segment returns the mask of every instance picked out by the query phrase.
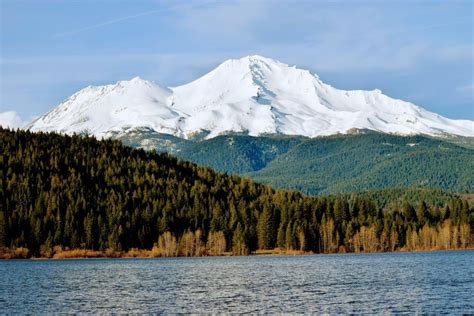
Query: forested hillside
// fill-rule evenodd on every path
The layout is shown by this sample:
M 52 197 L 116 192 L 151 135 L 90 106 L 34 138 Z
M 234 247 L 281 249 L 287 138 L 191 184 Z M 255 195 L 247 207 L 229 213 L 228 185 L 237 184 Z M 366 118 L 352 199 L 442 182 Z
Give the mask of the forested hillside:
M 366 132 L 359 135 L 340 135 L 312 138 L 281 136 L 253 137 L 241 135 L 220 136 L 212 139 L 183 145 L 177 155 L 181 158 L 214 168 L 223 172 L 248 176 L 254 180 L 277 187 L 296 190 L 309 194 L 326 194 L 398 187 L 403 188 L 416 187 L 430 189 L 441 189 L 453 192 L 474 192 L 474 150 L 456 145 L 449 142 L 422 136 L 397 136 L 372 132 Z
M 227 136 L 221 136 L 208 140 L 190 143 L 177 153 L 178 157 L 203 165 L 209 166 L 216 170 L 233 174 L 243 174 L 264 169 L 269 163 L 284 154 L 307 138 L 298 136 L 278 136 L 254 137 L 243 135 L 229 135 Z
M 1 170 L 2 174 L 0 222 L 0 247 L 4 253 L 20 254 L 24 256 L 52 256 L 62 249 L 87 249 L 105 251 L 129 251 L 134 248 L 154 250 L 153 254 L 158 256 L 221 254 L 227 250 L 235 254 L 247 254 L 256 250 L 278 248 L 312 252 L 387 251 L 418 249 L 450 249 L 472 247 L 472 233 L 474 229 L 474 209 L 457 197 L 447 197 L 443 208 L 420 200 L 411 204 L 405 201 L 402 206 L 386 205 L 383 209 L 377 206 L 381 203 L 365 195 L 346 195 L 309 197 L 300 193 L 274 189 L 237 176 L 230 176 L 165 155 L 124 146 L 119 141 L 109 140 L 99 141 L 93 138 L 0 129 L 2 158 Z
M 449 201 L 462 197 L 474 206 L 474 203 L 470 202 L 464 195 L 445 191 L 440 189 L 429 189 L 412 187 L 414 188 L 399 188 L 377 189 L 358 191 L 356 195 L 372 200 L 378 207 L 390 209 L 401 209 L 406 202 L 415 205 L 421 200 L 426 202 L 431 207 L 435 207 L 442 208 L 446 207 Z M 349 197 L 355 193 L 342 193 L 346 196 Z

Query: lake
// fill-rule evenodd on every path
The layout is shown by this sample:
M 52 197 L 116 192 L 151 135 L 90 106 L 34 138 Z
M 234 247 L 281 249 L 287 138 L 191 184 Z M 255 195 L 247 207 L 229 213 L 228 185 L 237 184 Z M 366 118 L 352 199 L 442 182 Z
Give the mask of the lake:
M 23 260 L 0 261 L 0 313 L 89 312 L 163 312 L 170 313 L 193 312 L 292 312 L 347 313 L 415 312 L 426 313 L 474 313 L 474 251 L 442 252 L 313 255 L 303 256 L 273 256 L 131 259 L 49 260 L 45 261 Z

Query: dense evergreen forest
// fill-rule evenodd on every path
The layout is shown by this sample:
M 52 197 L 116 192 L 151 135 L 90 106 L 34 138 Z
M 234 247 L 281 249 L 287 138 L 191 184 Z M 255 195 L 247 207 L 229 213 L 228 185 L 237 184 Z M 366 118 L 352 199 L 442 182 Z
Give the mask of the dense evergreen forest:
M 248 177 L 260 183 L 268 184 L 274 187 L 300 191 L 307 194 L 332 194 L 342 192 L 351 192 L 369 189 L 401 188 L 420 187 L 431 189 L 435 188 L 457 192 L 474 192 L 474 138 L 457 138 L 457 144 L 453 144 L 454 138 L 432 138 L 420 135 L 408 136 L 391 135 L 369 131 L 359 131 L 360 134 L 338 135 L 310 138 L 298 136 L 272 135 L 254 137 L 246 135 L 224 135 L 209 139 L 202 139 L 203 136 L 185 140 L 170 136 L 150 133 L 141 129 L 121 138 L 122 142 L 137 147 L 155 148 L 172 153 L 182 159 L 213 168 L 215 170 Z
M 306 196 L 301 193 L 274 189 L 237 176 L 230 176 L 167 155 L 124 146 L 117 140 L 98 140 L 88 137 L 0 129 L 1 139 L 1 172 L 0 247 L 5 256 L 52 256 L 66 249 L 87 249 L 106 253 L 132 252 L 136 249 L 149 249 L 152 255 L 163 256 L 219 255 L 228 252 L 238 255 L 250 254 L 256 250 L 277 248 L 295 251 L 325 253 L 469 248 L 473 246 L 474 210 L 467 202 L 455 196 L 446 195 L 442 204 L 422 200 L 380 204 L 380 200 L 365 194 L 349 194 L 330 196 Z
M 283 186 L 287 188 L 301 190 L 310 194 L 326 194 L 334 192 L 349 192 L 367 189 L 376 189 L 398 187 L 414 187 L 436 188 L 458 192 L 470 192 L 474 190 L 474 150 L 458 146 L 438 139 L 434 139 L 419 135 L 413 136 L 398 136 L 370 132 L 362 135 L 337 135 L 328 137 L 311 139 L 295 147 L 290 151 L 274 160 L 263 170 L 251 174 L 254 180 L 270 184 L 275 187 Z

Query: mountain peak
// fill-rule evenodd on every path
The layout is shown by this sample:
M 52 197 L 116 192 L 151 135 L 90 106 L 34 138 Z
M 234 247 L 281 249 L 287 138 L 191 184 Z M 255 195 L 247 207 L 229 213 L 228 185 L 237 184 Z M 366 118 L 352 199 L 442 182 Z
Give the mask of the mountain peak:
M 243 59 L 247 59 L 251 64 L 260 63 L 271 64 L 276 65 L 289 66 L 277 60 L 259 55 L 250 55 L 248 56 L 241 58 Z
M 395 134 L 421 134 L 438 135 L 451 134 L 474 137 L 474 122 L 466 120 L 451 120 L 425 110 L 411 103 L 387 97 L 380 90 L 364 91 L 358 90 L 348 91 L 340 90 L 326 84 L 309 71 L 285 64 L 276 60 L 258 55 L 250 55 L 237 59 L 229 59 L 205 75 L 187 84 L 172 88 L 163 88 L 153 82 L 137 77 L 111 85 L 86 88 L 75 94 L 54 109 L 27 126 L 34 130 L 55 130 L 69 133 L 86 131 L 100 137 L 144 127 L 159 133 L 171 134 L 180 137 L 187 137 L 203 132 L 211 138 L 221 134 L 239 132 L 251 135 L 272 134 L 301 135 L 310 137 L 350 132 L 355 129 L 366 129 Z
M 147 81 L 138 76 L 133 77 L 131 80 L 130 78 L 130 82 L 136 83 L 147 82 Z
M 246 62 L 250 63 L 255 62 L 277 63 L 282 63 L 277 60 L 267 57 L 255 54 L 256 55 L 249 55 L 238 58 L 235 58 L 229 59 L 223 62 L 223 63 L 230 62 Z
M 229 59 L 220 64 L 216 69 L 220 68 L 222 66 L 229 68 L 237 68 L 241 67 L 241 68 L 245 69 L 249 68 L 251 71 L 252 67 L 259 66 L 275 67 L 282 68 L 290 68 L 290 66 L 275 59 L 270 58 L 259 55 L 248 55 L 243 57 L 235 59 Z
M 128 80 L 122 80 L 118 81 L 115 85 L 127 86 L 132 85 L 147 85 L 154 84 L 153 82 L 140 78 L 142 77 L 136 76 Z
M 237 73 L 247 73 L 258 68 L 262 68 L 264 67 L 269 69 L 272 68 L 276 69 L 277 68 L 289 68 L 290 66 L 279 61 L 271 58 L 265 57 L 258 55 L 249 55 L 241 58 L 233 59 L 229 59 L 223 62 L 210 72 L 211 74 L 215 71 L 231 71 Z

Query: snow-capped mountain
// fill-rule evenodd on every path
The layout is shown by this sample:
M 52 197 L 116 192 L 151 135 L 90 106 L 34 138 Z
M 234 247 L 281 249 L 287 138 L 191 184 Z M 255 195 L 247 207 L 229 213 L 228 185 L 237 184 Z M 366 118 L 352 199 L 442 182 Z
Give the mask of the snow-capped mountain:
M 175 88 L 163 88 L 152 82 L 136 78 L 111 85 L 96 87 L 90 86 L 76 93 L 52 110 L 25 126 L 34 131 L 57 131 L 67 133 L 87 133 L 102 137 L 120 134 L 143 128 L 188 139 L 198 133 L 207 133 L 207 139 L 230 132 L 242 132 L 250 135 L 273 134 L 301 135 L 310 137 L 348 132 L 354 129 L 366 129 L 395 134 L 414 134 L 474 136 L 474 121 L 449 119 L 423 109 L 411 103 L 391 98 L 383 94 L 379 90 L 367 91 L 356 90 L 350 91 L 339 90 L 322 82 L 319 77 L 306 70 L 292 67 L 272 59 L 256 56 L 249 56 L 239 59 L 227 60 L 209 73 L 190 83 Z

